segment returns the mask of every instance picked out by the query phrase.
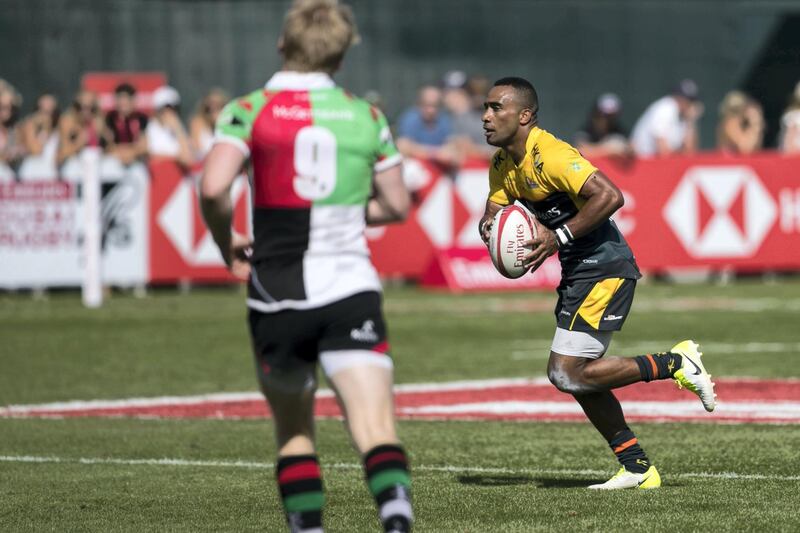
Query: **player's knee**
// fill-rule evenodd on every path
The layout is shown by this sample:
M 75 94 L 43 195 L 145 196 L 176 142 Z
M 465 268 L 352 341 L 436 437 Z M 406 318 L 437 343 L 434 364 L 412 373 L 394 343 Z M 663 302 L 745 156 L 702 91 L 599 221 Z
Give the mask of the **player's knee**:
M 569 376 L 567 372 L 560 368 L 549 367 L 548 372 L 548 379 L 559 391 L 572 394 L 576 393 L 578 387 L 575 381 Z
M 548 368 L 548 379 L 559 391 L 570 394 L 584 394 L 589 392 L 590 387 L 583 377 L 582 369 L 566 368 L 564 365 L 552 364 Z

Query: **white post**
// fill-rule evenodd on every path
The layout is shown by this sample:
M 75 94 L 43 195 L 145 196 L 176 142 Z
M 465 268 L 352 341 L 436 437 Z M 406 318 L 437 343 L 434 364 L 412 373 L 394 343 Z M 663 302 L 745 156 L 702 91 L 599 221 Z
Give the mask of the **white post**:
M 101 195 L 100 172 L 100 149 L 96 147 L 87 147 L 81 153 L 81 158 L 83 174 L 82 187 L 82 199 L 84 218 L 83 264 L 84 266 L 82 292 L 82 298 L 84 306 L 92 308 L 101 307 L 103 298 L 101 275 Z

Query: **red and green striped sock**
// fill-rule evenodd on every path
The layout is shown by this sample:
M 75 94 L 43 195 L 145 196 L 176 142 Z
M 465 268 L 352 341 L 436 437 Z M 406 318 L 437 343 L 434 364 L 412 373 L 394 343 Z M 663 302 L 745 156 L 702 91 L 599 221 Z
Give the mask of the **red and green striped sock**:
M 324 495 L 322 483 L 320 466 L 316 455 L 298 455 L 296 456 L 287 456 L 279 458 L 276 469 L 276 474 L 281 496 L 289 527 L 292 533 L 310 532 L 322 532 L 322 508 L 324 504 Z
M 364 457 L 364 463 L 368 486 L 377 504 L 380 518 L 385 531 L 402 533 L 410 531 L 413 520 L 413 514 L 410 496 L 410 477 L 407 458 L 404 449 L 399 445 L 379 445 L 367 452 Z

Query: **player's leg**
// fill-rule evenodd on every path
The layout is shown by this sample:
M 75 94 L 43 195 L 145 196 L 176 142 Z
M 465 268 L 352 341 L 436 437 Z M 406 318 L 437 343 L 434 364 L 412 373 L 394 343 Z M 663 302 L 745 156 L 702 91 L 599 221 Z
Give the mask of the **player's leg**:
M 336 395 L 345 416 L 346 424 L 354 444 L 363 459 L 368 487 L 376 502 L 380 519 L 386 531 L 409 532 L 413 521 L 413 514 L 410 495 L 410 476 L 407 456 L 397 437 L 394 417 L 393 386 L 393 364 L 388 352 L 385 323 L 381 311 L 379 293 L 368 292 L 356 295 L 341 302 L 332 310 L 330 326 L 321 343 L 320 364 Z
M 561 390 L 575 394 L 583 394 L 616 388 L 640 381 L 646 382 L 663 379 L 673 379 L 699 396 L 707 410 L 713 410 L 715 402 L 712 382 L 701 361 L 697 345 L 691 341 L 681 342 L 666 352 L 657 352 L 631 357 L 605 357 L 601 360 L 586 356 L 583 350 L 595 353 L 601 343 L 607 348 L 611 332 L 620 329 L 630 311 L 636 282 L 628 279 L 611 278 L 595 282 L 562 283 L 558 288 L 559 300 L 556 308 L 557 328 L 553 343 L 548 370 L 552 382 Z
M 548 371 L 549 378 L 560 390 L 570 393 L 581 406 L 590 421 L 606 440 L 622 467 L 618 475 L 602 485 L 593 485 L 589 488 L 655 488 L 660 486 L 660 478 L 635 436 L 626 423 L 621 405 L 610 389 L 594 382 L 588 384 L 584 377 L 585 367 L 603 362 L 602 358 L 611 340 L 612 332 L 567 332 L 554 338 L 553 350 L 570 351 L 571 355 L 565 355 L 552 351 Z M 614 379 L 623 384 L 636 376 L 624 365 L 614 365 L 602 379 Z
M 263 314 L 251 310 L 249 316 L 257 372 L 262 390 L 272 411 L 277 447 L 276 477 L 289 528 L 292 533 L 322 533 L 322 511 L 324 500 L 321 470 L 315 448 L 313 410 L 316 387 L 315 371 L 316 340 L 310 332 L 309 319 L 313 319 L 314 311 L 286 311 L 278 313 Z

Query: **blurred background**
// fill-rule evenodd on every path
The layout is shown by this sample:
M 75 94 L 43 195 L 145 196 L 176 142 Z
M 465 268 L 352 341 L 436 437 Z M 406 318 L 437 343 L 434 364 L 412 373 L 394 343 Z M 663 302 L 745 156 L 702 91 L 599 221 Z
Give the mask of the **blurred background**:
M 602 92 L 616 92 L 623 101 L 622 121 L 630 127 L 650 102 L 669 91 L 679 79 L 692 78 L 698 83 L 708 116 L 700 124 L 702 147 L 715 146 L 716 109 L 726 92 L 738 88 L 748 92 L 763 105 L 766 122 L 765 146 L 775 146 L 781 114 L 800 75 L 800 4 L 786 0 L 738 1 L 734 0 L 658 1 L 612 0 L 505 1 L 501 3 L 472 0 L 356 0 L 352 2 L 364 43 L 351 51 L 337 80 L 358 94 L 377 90 L 391 119 L 412 103 L 419 84 L 440 82 L 443 73 L 454 69 L 495 79 L 509 74 L 529 78 L 540 92 L 543 124 L 567 140 L 581 126 L 594 98 Z M 219 86 L 236 95 L 260 86 L 280 64 L 275 45 L 288 1 L 92 0 L 3 0 L 0 24 L 0 74 L 25 96 L 23 112 L 31 111 L 38 93 L 53 92 L 62 103 L 70 100 L 86 71 L 162 71 L 191 106 L 212 86 Z
M 474 249 L 459 261 L 486 259 L 473 228 L 485 199 L 487 162 L 494 150 L 482 140 L 482 101 L 495 78 L 514 75 L 530 79 L 539 92 L 541 126 L 574 145 L 625 189 L 628 204 L 617 220 L 636 249 L 643 269 L 654 272 L 687 267 L 731 271 L 792 271 L 800 267 L 800 258 L 779 259 L 780 250 L 795 247 L 800 216 L 800 201 L 793 184 L 800 143 L 800 6 L 794 1 L 690 1 L 568 0 L 554 1 L 356 0 L 352 1 L 362 40 L 347 56 L 336 82 L 382 109 L 390 120 L 400 150 L 406 155 L 406 182 L 415 193 L 416 210 L 407 225 L 369 233 L 376 263 L 384 276 L 422 280 L 440 251 Z M 276 44 L 289 1 L 91 0 L 0 0 L 0 159 L 0 182 L 18 186 L 4 197 L 28 197 L 28 208 L 18 201 L 0 204 L 0 215 L 8 222 L 0 236 L 0 247 L 19 258 L 0 265 L 0 283 L 8 287 L 73 284 L 79 269 L 77 251 L 66 263 L 75 266 L 70 276 L 18 276 L 43 250 L 41 244 L 55 231 L 76 250 L 83 231 L 79 203 L 50 220 L 53 193 L 22 187 L 30 183 L 73 184 L 56 194 L 79 201 L 79 184 L 87 172 L 78 157 L 87 145 L 101 148 L 102 240 L 106 281 L 114 286 L 227 280 L 196 209 L 191 190 L 212 142 L 215 117 L 228 100 L 258 88 L 281 66 Z M 241 202 L 239 228 L 247 230 L 246 186 L 234 191 Z M 114 261 L 115 251 L 128 246 L 128 258 Z M 414 242 L 414 258 L 396 251 Z M 75 220 L 74 231 L 65 234 L 63 220 Z M 137 274 L 116 275 L 134 263 Z

